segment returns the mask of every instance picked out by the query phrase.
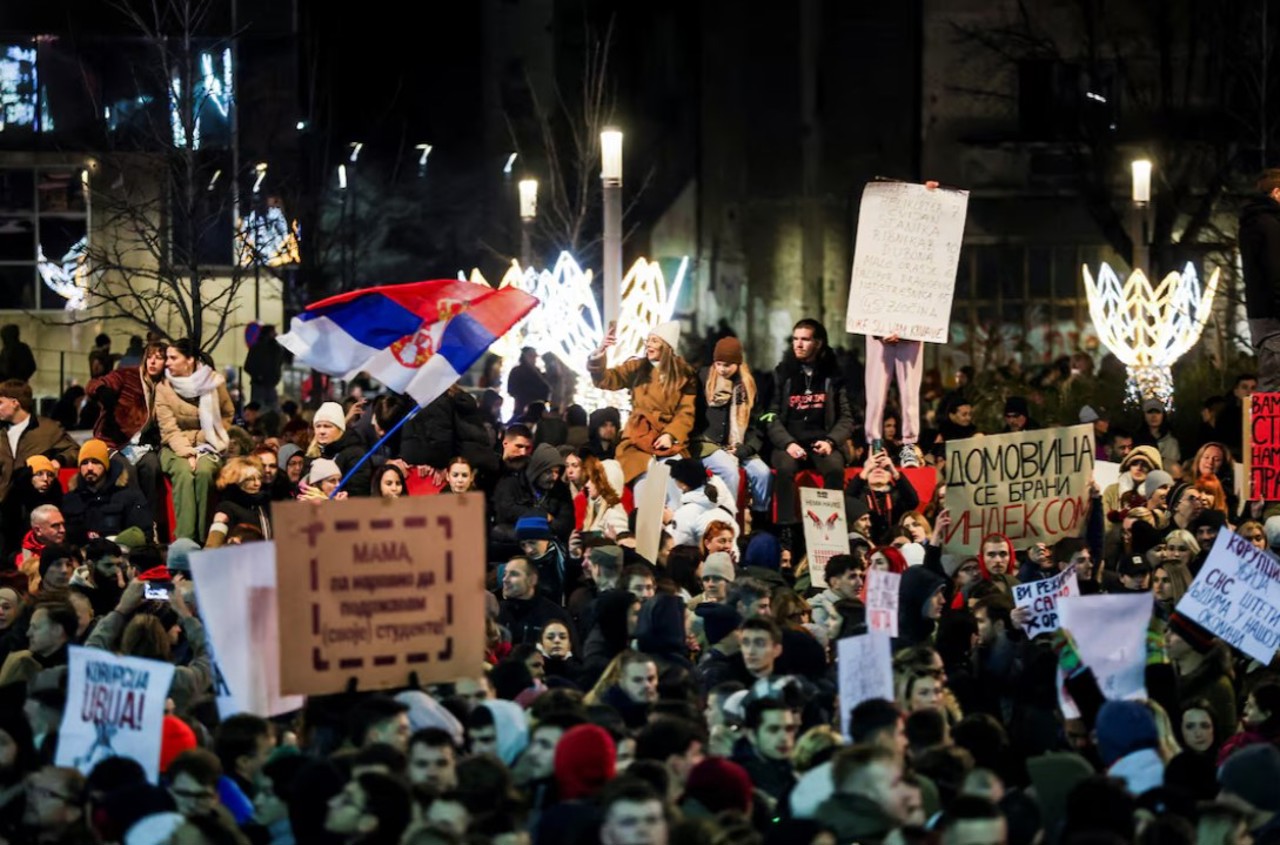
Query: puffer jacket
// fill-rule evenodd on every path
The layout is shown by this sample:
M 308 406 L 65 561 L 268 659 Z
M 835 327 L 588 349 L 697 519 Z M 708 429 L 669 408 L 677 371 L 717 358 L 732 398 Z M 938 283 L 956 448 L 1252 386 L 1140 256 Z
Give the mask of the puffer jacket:
M 71 478 L 68 484 L 69 488 L 63 499 L 62 512 L 66 521 L 67 541 L 76 545 L 84 545 L 92 534 L 102 537 L 111 537 L 130 527 L 137 527 L 147 536 L 151 535 L 153 522 L 150 504 L 135 483 L 131 483 L 130 468 L 123 459 L 117 457 L 111 460 L 101 484 L 93 488 L 78 474 Z
M 197 402 L 187 400 L 178 395 L 166 380 L 156 385 L 155 400 L 155 414 L 160 427 L 161 441 L 179 457 L 185 458 L 197 455 L 197 447 L 206 443 L 200 422 Z M 225 385 L 221 384 L 217 389 L 219 410 L 224 428 L 229 430 L 233 425 L 234 406 Z

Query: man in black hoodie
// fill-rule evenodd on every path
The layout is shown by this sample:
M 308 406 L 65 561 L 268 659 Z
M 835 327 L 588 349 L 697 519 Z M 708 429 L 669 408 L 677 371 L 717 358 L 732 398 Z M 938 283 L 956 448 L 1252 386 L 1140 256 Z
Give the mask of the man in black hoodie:
M 492 502 L 493 519 L 492 540 L 502 543 L 515 542 L 515 523 L 533 509 L 549 514 L 552 533 L 561 545 L 566 545 L 574 525 L 574 506 L 567 486 L 561 479 L 566 462 L 555 447 L 544 443 L 536 447 L 522 470 L 505 476 L 499 482 L 494 492 Z
M 1280 167 L 1264 171 L 1256 186 L 1257 194 L 1244 205 L 1240 215 L 1238 239 L 1246 293 L 1246 310 L 1252 341 L 1258 360 L 1258 390 L 1262 392 L 1280 391 Z
M 853 415 L 834 354 L 828 345 L 826 328 L 815 319 L 802 319 L 792 329 L 790 350 L 774 372 L 776 389 L 767 429 L 773 448 L 772 461 L 776 474 L 776 521 L 779 526 L 793 531 L 799 520 L 796 507 L 795 475 L 802 467 L 811 466 L 821 473 L 827 489 L 843 489 L 846 459 L 845 444 L 854 432 Z

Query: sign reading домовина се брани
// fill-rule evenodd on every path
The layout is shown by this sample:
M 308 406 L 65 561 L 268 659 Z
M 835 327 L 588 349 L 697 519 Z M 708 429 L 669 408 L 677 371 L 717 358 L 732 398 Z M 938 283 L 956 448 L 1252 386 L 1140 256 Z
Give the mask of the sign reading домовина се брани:
M 946 505 L 952 520 L 944 540 L 945 551 L 955 554 L 979 554 L 982 537 L 993 533 L 1007 536 L 1019 551 L 1041 543 L 1051 545 L 1065 537 L 1079 535 L 1088 511 L 1088 490 L 1095 459 L 1095 443 L 1092 425 L 1080 425 L 965 439 L 946 443 Z
M 1233 647 L 1264 664 L 1269 664 L 1280 644 L 1280 559 L 1268 551 L 1259 549 L 1239 534 L 1224 529 L 1220 531 L 1205 563 L 1176 608 L 1178 613 L 1194 621 Z

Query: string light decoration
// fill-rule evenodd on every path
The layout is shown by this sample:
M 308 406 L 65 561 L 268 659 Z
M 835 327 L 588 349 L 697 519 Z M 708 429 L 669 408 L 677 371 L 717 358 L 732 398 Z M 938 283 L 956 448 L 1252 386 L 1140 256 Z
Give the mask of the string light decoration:
M 574 401 L 590 409 L 612 405 L 625 413 L 630 409 L 626 392 L 602 391 L 593 386 L 585 365 L 589 356 L 601 344 L 606 329 L 592 289 L 593 272 L 582 268 L 568 252 L 562 252 L 551 269 L 522 268 L 514 259 L 497 287 L 513 286 L 538 297 L 540 304 L 521 322 L 491 346 L 491 351 L 503 358 L 502 381 L 507 385 L 511 370 L 517 365 L 521 348 L 532 347 L 541 355 L 551 351 L 578 377 Z M 645 340 L 653 326 L 671 319 L 688 269 L 689 259 L 684 257 L 669 287 L 659 264 L 640 257 L 623 278 L 617 344 L 610 350 L 609 365 L 643 354 Z M 477 268 L 473 270 L 468 281 L 478 284 L 489 284 Z M 513 410 L 509 396 L 504 402 L 504 414 L 510 416 Z
M 1096 280 L 1087 266 L 1082 269 L 1092 319 L 1102 341 L 1128 368 L 1128 400 L 1136 404 L 1147 398 L 1158 398 L 1168 410 L 1173 408 L 1172 365 L 1195 345 L 1211 312 L 1211 305 L 1219 283 L 1220 273 L 1216 268 L 1203 287 L 1193 264 L 1187 263 L 1181 274 L 1171 271 L 1155 289 L 1141 270 L 1134 270 L 1123 284 L 1110 265 L 1102 263 Z
M 87 237 L 81 237 L 58 262 L 52 261 L 47 258 L 41 246 L 37 245 L 37 271 L 45 285 L 66 300 L 65 311 L 79 311 L 85 309 L 88 295 Z
M 261 215 L 256 209 L 240 220 L 238 243 L 238 267 L 250 267 L 256 264 L 261 266 L 276 267 L 295 265 L 301 263 L 298 222 L 289 223 L 283 211 L 278 205 L 270 204 Z M 261 244 L 257 243 L 260 236 Z

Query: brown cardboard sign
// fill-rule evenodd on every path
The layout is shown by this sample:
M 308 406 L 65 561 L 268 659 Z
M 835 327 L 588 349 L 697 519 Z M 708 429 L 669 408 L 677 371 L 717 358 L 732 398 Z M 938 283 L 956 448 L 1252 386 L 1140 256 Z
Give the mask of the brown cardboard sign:
M 360 690 L 403 688 L 413 672 L 421 683 L 444 682 L 475 673 L 484 659 L 485 502 L 479 493 L 398 498 L 351 498 L 343 501 L 283 502 L 273 507 L 281 652 L 281 691 L 285 694 L 324 694 L 344 691 L 354 678 Z

